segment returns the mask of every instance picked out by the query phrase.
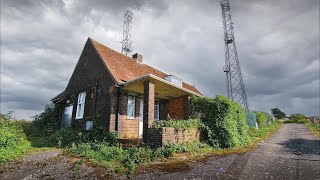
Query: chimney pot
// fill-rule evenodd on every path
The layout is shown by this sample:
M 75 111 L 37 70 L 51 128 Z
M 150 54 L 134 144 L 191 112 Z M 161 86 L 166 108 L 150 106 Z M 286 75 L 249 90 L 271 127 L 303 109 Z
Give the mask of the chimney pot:
M 136 53 L 132 55 L 132 58 L 136 60 L 137 62 L 142 63 L 143 63 L 143 56 L 140 54 L 138 53 Z

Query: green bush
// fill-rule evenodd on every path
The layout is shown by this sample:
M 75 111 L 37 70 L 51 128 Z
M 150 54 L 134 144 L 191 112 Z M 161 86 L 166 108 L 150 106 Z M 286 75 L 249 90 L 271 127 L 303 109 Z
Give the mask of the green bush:
M 249 127 L 247 123 L 246 114 L 245 110 L 241 106 L 225 97 L 221 96 L 218 96 L 214 99 L 206 97 L 192 97 L 192 110 L 195 115 L 202 117 L 203 121 L 203 128 L 209 142 L 213 147 L 222 148 L 226 148 L 237 147 L 247 143 L 251 140 L 248 134 Z
M 289 122 L 296 123 L 305 124 L 310 123 L 310 121 L 306 115 L 302 114 L 292 114 L 291 116 L 290 114 L 289 121 Z
M 92 161 L 109 167 L 117 171 L 127 169 L 131 174 L 135 171 L 136 165 L 147 163 L 151 162 L 157 159 L 171 156 L 176 153 L 185 152 L 199 152 L 204 151 L 211 147 L 207 145 L 202 143 L 184 144 L 169 144 L 163 147 L 156 148 L 152 148 L 148 146 L 137 147 L 127 148 L 125 149 L 118 145 L 112 146 L 108 144 L 104 143 L 83 143 L 75 144 L 75 143 L 67 149 L 72 154 L 89 158 Z
M 163 120 L 155 121 L 153 125 L 155 128 L 170 127 L 177 129 L 182 129 L 199 128 L 201 124 L 201 123 L 200 119 L 196 119 L 180 120 L 171 119 L 169 120 Z
M 27 140 L 25 135 L 21 127 L 18 123 L 17 121 L 0 119 L 0 164 L 7 162 L 7 161 L 12 159 L 27 152 L 31 147 L 30 142 Z
M 266 126 L 267 124 L 267 122 L 268 114 L 264 112 L 260 112 L 256 111 L 255 112 L 257 119 L 258 127 L 261 128 Z
M 41 130 L 43 134 L 51 134 L 58 130 L 60 127 L 59 117 L 60 115 L 58 106 L 52 104 L 50 105 L 46 105 L 44 112 L 41 113 L 35 116 L 33 122 L 34 126 Z
M 115 134 L 106 132 L 105 130 L 97 129 L 88 131 L 84 130 L 78 130 L 70 128 L 61 128 L 52 135 L 49 138 L 51 143 L 55 146 L 61 147 L 65 147 L 70 145 L 73 143 L 79 144 L 80 143 L 89 143 L 100 142 L 107 143 L 111 145 L 113 145 L 117 144 L 117 138 Z

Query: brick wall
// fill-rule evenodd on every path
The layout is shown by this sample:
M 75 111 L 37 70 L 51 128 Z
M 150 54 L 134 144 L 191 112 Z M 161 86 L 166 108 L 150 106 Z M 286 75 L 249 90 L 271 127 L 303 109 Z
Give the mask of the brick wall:
M 165 114 L 168 116 L 165 118 L 169 117 L 173 119 L 186 119 L 189 117 L 190 113 L 190 103 L 189 96 L 184 96 L 182 97 L 177 98 L 173 100 L 172 100 L 165 104 Z
M 85 45 L 78 62 L 76 66 L 65 91 L 70 101 L 73 105 L 72 126 L 78 128 L 84 128 L 85 120 L 94 118 L 98 121 L 94 122 L 94 127 L 99 126 L 105 128 L 109 127 L 110 110 L 109 105 L 110 100 L 109 89 L 111 85 L 112 87 L 115 83 L 112 76 L 106 69 L 105 64 L 101 60 L 99 55 L 96 51 L 91 41 L 89 39 Z M 86 96 L 84 114 L 84 119 L 75 119 L 75 117 L 77 106 L 78 94 L 85 91 L 86 92 Z
M 176 129 L 169 127 L 166 127 L 162 128 L 150 128 L 148 131 L 148 138 L 147 143 L 156 146 L 163 146 L 167 144 L 177 143 L 182 144 L 182 143 L 198 141 L 200 140 L 200 132 L 198 129 L 194 128 L 183 130 L 185 129 Z
M 122 92 L 120 96 L 120 100 L 119 119 L 119 130 L 118 135 L 119 133 L 119 138 L 123 139 L 127 138 L 130 139 L 135 138 L 139 138 L 139 122 L 140 102 L 140 97 L 136 97 L 135 106 L 135 117 L 133 118 L 128 118 L 127 115 L 127 110 L 128 92 Z M 116 131 L 115 126 L 116 120 L 117 100 L 117 89 L 115 86 L 111 87 L 110 88 L 110 120 L 109 131 L 112 132 Z

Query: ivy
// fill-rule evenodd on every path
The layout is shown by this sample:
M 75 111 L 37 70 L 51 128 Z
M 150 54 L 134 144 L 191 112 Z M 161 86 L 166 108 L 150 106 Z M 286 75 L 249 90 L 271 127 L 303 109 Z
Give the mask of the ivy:
M 208 140 L 209 144 L 213 146 L 213 147 L 222 148 L 238 147 L 249 142 L 250 138 L 248 134 L 249 127 L 247 123 L 246 115 L 246 111 L 241 106 L 225 97 L 221 96 L 217 96 L 216 98 L 202 97 L 194 97 L 191 99 L 192 105 L 192 110 L 193 116 L 201 117 L 203 123 L 202 128 L 204 130 L 204 134 Z

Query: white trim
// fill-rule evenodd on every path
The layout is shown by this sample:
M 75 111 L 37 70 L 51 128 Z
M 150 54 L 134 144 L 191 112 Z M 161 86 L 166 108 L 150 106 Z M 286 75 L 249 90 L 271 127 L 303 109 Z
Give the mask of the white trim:
M 86 92 L 81 92 L 83 93 L 79 93 L 78 98 L 76 113 L 76 118 L 74 119 L 82 119 L 84 114 L 84 108 L 85 104 Z
M 152 74 L 148 74 L 148 75 L 143 76 L 133 80 L 123 83 L 122 84 L 123 86 L 127 86 L 133 84 L 137 82 L 145 79 L 150 78 L 157 80 L 174 87 L 189 93 L 190 94 L 191 94 L 202 97 L 204 95 L 201 95 L 185 88 L 181 87 L 169 82 L 168 81 L 156 76 Z
M 134 119 L 135 117 L 135 103 L 136 99 L 135 96 L 129 95 L 128 95 L 127 110 L 127 119 Z M 133 97 L 133 116 L 132 116 L 128 114 L 129 110 L 128 112 L 129 108 L 129 97 Z

